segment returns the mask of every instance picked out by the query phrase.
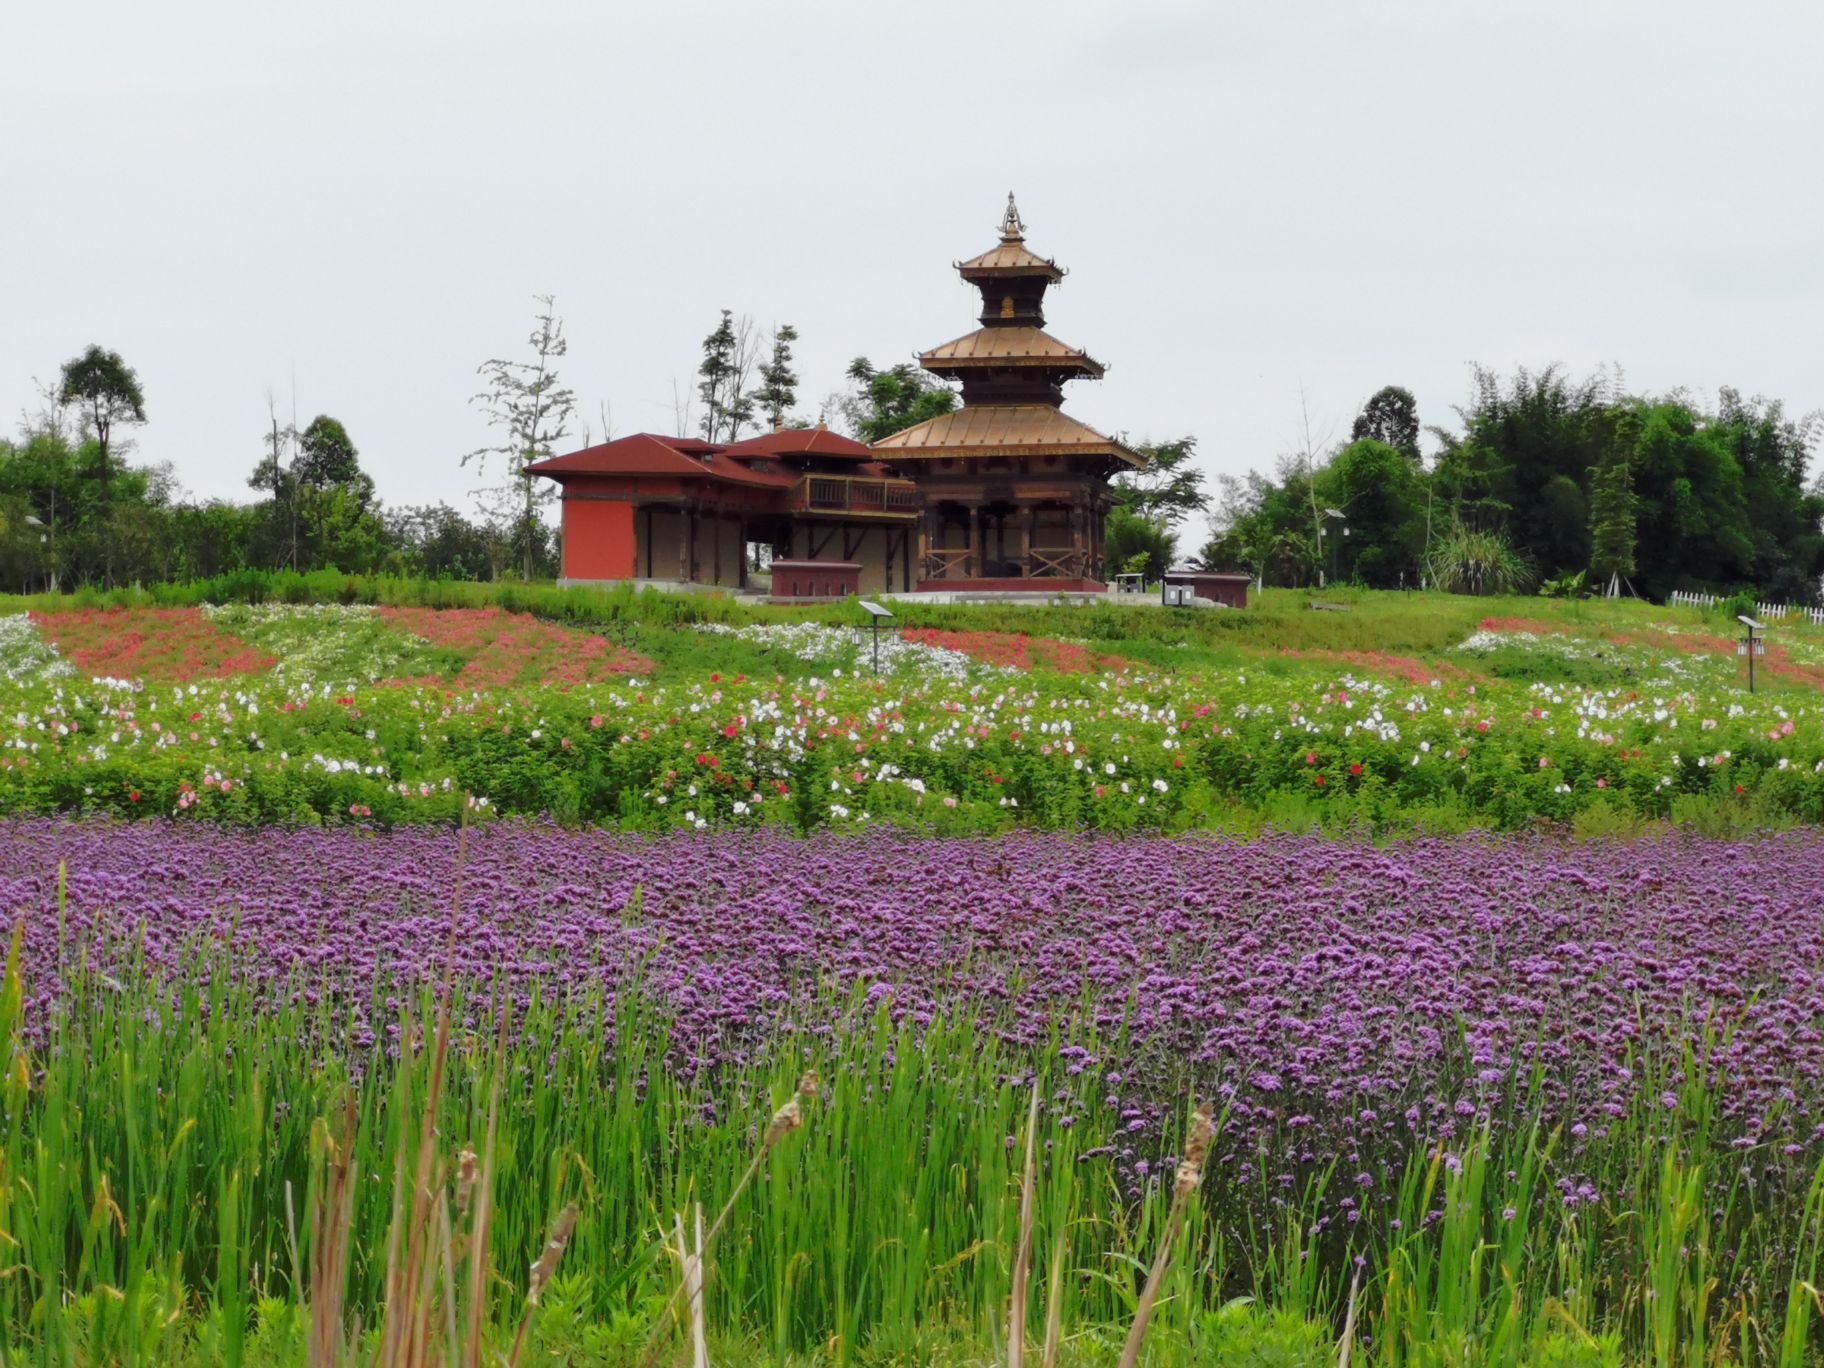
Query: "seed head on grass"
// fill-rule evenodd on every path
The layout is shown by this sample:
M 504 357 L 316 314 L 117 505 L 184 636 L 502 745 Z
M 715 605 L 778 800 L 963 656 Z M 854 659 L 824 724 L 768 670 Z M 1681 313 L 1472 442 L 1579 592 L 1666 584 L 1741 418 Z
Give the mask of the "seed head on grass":
M 560 1213 L 550 1236 L 539 1257 L 531 1266 L 527 1297 L 528 1304 L 534 1306 L 538 1304 L 543 1291 L 551 1279 L 571 1237 L 578 1218 L 578 1208 L 573 1202 Z
M 785 1135 L 802 1126 L 804 1119 L 802 1103 L 815 1099 L 819 1086 L 819 1077 L 814 1069 L 802 1075 L 796 1092 L 773 1113 L 763 1139 L 763 1151 L 770 1151 Z
M 456 1203 L 457 1215 L 466 1215 L 478 1176 L 477 1162 L 478 1158 L 473 1149 L 465 1148 L 459 1153 L 458 1160 Z
M 1214 1137 L 1214 1122 L 1207 1106 L 1200 1106 L 1193 1114 L 1184 1157 L 1177 1166 L 1174 1182 L 1174 1192 L 1177 1197 L 1187 1197 L 1200 1186 L 1202 1173 Z

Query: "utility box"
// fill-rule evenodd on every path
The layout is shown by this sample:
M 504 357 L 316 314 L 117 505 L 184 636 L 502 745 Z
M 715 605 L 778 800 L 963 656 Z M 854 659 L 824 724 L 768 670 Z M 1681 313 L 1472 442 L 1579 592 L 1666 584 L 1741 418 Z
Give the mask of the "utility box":
M 771 565 L 772 581 L 770 597 L 772 601 L 806 601 L 845 597 L 858 594 L 861 565 L 854 562 L 775 559 Z

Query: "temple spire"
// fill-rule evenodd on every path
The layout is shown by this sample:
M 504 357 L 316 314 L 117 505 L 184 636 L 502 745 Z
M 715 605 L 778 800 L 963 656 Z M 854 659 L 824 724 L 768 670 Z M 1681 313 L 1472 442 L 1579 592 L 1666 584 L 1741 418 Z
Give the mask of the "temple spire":
M 1001 224 L 1001 242 L 1006 243 L 1014 243 L 1023 241 L 1023 224 L 1016 205 L 1014 194 L 1010 191 L 1008 196 L 1007 205 Z

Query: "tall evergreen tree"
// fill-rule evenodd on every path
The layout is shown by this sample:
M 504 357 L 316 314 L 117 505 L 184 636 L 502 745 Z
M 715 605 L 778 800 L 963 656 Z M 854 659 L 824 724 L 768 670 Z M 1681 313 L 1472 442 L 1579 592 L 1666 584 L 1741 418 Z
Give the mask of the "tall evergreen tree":
M 719 324 L 704 340 L 698 392 L 705 409 L 702 424 L 704 440 L 712 442 L 735 440 L 743 427 L 751 423 L 755 397 L 746 392 L 746 379 L 753 362 L 750 320 L 745 317 L 737 321 L 731 310 L 723 309 Z
M 1590 580 L 1593 585 L 1604 588 L 1617 578 L 1627 579 L 1636 573 L 1636 500 L 1633 489 L 1631 468 L 1625 454 L 1617 453 L 1601 465 L 1590 469 L 1590 535 L 1591 547 Z
M 788 323 L 777 328 L 773 334 L 771 354 L 758 368 L 760 384 L 752 394 L 752 400 L 765 415 L 770 425 L 775 428 L 783 426 L 796 399 L 797 375 L 793 368 L 792 343 L 799 339 L 795 328 Z

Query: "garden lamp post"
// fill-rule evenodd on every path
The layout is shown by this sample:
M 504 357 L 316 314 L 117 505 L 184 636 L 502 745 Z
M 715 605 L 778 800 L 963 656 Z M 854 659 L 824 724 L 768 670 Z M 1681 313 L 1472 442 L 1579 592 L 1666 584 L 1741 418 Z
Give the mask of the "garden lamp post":
M 873 669 L 878 678 L 880 671 L 879 653 L 880 639 L 880 628 L 883 620 L 892 620 L 893 614 L 881 604 L 872 601 L 860 600 L 860 607 L 868 613 L 872 630 L 873 646 Z
M 1745 634 L 1738 642 L 1738 655 L 1746 656 L 1748 663 L 1748 689 L 1751 694 L 1755 692 L 1755 657 L 1765 655 L 1765 625 L 1746 615 L 1738 615 L 1738 619 L 1744 626 Z
M 1320 538 L 1327 537 L 1327 520 L 1336 520 L 1340 525 L 1341 537 L 1346 538 L 1350 535 L 1346 519 L 1346 514 L 1334 508 L 1326 507 L 1323 511 L 1325 522 L 1320 524 L 1319 533 Z M 1340 555 L 1337 544 L 1334 540 L 1330 540 L 1328 545 L 1330 564 L 1330 578 L 1338 578 Z

